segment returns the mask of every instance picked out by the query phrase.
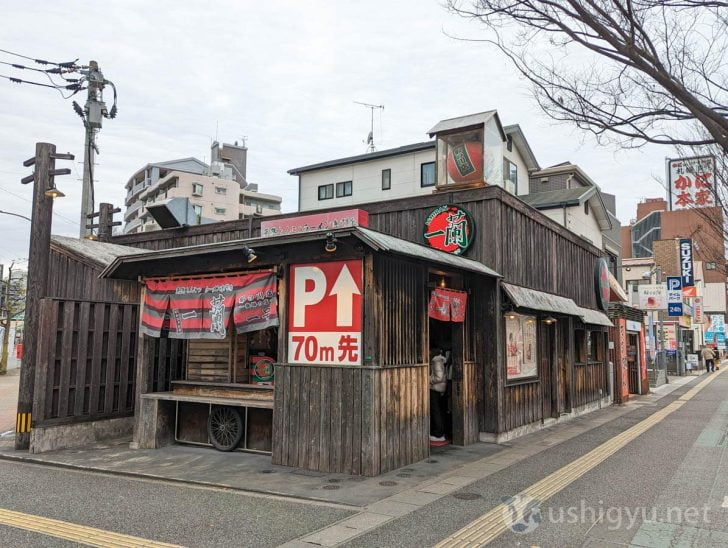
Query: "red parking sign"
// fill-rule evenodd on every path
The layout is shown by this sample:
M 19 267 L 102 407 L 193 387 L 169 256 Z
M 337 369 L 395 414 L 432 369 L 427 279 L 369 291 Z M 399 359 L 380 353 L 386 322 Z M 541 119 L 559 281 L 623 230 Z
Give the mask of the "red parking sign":
M 358 260 L 291 265 L 289 272 L 288 341 L 288 362 L 348 365 L 361 365 L 361 335 L 362 313 L 361 303 L 362 285 L 362 262 Z

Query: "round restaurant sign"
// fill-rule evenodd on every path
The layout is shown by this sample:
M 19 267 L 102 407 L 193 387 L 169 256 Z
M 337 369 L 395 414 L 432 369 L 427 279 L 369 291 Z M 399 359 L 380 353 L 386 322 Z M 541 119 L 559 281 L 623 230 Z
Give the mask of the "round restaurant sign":
M 610 296 L 609 271 L 607 261 L 603 258 L 599 258 L 596 263 L 595 272 L 595 287 L 597 295 L 597 303 L 602 310 L 606 311 L 610 300 Z
M 470 213 L 456 205 L 449 204 L 438 207 L 429 214 L 425 221 L 424 234 L 425 240 L 429 246 L 439 250 L 459 255 L 464 253 L 470 247 L 475 235 L 475 225 Z

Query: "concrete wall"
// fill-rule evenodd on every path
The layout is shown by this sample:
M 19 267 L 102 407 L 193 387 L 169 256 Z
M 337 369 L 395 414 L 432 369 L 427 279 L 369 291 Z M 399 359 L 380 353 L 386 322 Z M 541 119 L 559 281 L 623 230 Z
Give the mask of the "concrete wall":
M 31 432 L 30 453 L 40 453 L 62 449 L 78 447 L 99 441 L 127 436 L 131 436 L 134 423 L 134 417 L 112 419 L 79 423 L 68 425 L 49 426 L 45 427 L 33 425 Z
M 602 233 L 598 223 L 591 211 L 588 215 L 584 213 L 584 205 L 566 207 L 566 228 L 591 242 L 593 244 L 601 249 L 603 245 Z M 540 211 L 551 219 L 564 226 L 564 210 L 559 208 L 544 210 Z
M 725 282 L 709 282 L 704 284 L 704 295 L 703 302 L 705 313 L 714 312 L 726 312 L 726 286 Z

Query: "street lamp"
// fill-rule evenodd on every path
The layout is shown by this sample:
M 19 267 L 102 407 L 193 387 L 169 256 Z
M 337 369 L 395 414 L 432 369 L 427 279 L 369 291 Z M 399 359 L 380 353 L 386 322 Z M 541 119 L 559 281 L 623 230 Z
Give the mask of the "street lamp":
M 658 310 L 657 312 L 658 318 L 659 342 L 659 349 L 657 353 L 657 363 L 658 369 L 665 364 L 665 342 L 664 319 L 662 311 Z M 648 271 L 642 274 L 642 278 L 646 280 L 651 281 L 653 274 L 656 276 L 656 282 L 658 285 L 662 285 L 662 270 L 661 266 L 657 265 Z

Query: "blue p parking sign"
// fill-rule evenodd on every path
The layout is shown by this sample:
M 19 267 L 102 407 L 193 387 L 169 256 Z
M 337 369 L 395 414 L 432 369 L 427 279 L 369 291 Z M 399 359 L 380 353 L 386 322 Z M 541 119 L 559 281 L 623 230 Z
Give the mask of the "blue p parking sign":
M 682 278 L 678 276 L 666 277 L 667 287 L 668 316 L 683 316 L 682 291 Z

